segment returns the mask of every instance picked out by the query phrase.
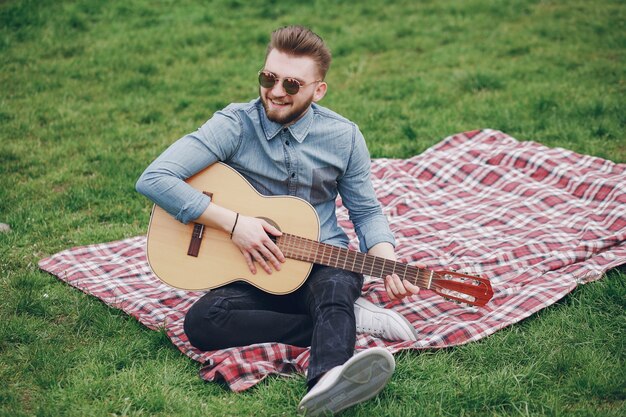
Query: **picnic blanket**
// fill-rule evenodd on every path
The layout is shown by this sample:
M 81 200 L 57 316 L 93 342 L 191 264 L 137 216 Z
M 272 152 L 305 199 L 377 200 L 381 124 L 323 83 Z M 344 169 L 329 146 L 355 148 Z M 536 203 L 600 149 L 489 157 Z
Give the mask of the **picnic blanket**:
M 421 261 L 430 268 L 456 269 L 490 278 L 495 295 L 485 309 L 452 303 L 427 290 L 403 302 L 390 303 L 380 279 L 366 278 L 362 296 L 400 312 L 413 324 L 419 335 L 418 342 L 391 342 L 363 334 L 358 334 L 356 350 L 383 345 L 391 351 L 448 347 L 479 340 L 556 302 L 580 284 L 599 279 L 608 269 L 626 263 L 626 165 L 559 149 L 552 149 L 535 142 L 521 142 L 499 131 L 484 130 L 452 135 L 420 155 L 407 159 L 374 159 L 371 164 L 374 186 L 397 239 L 397 254 L 403 262 Z M 77 288 L 134 317 L 150 329 L 164 329 L 174 344 L 187 356 L 202 363 L 200 376 L 206 380 L 224 380 L 233 391 L 246 391 L 270 374 L 290 374 L 307 370 L 309 349 L 272 343 L 209 352 L 198 351 L 189 344 L 182 328 L 184 314 L 202 293 L 174 289 L 160 282 L 151 272 L 146 260 L 144 235 L 118 241 L 73 248 L 41 260 L 39 267 Z M 351 230 L 346 210 L 339 201 L 337 207 L 339 221 L 347 230 Z M 353 249 L 357 248 L 355 235 L 351 232 Z

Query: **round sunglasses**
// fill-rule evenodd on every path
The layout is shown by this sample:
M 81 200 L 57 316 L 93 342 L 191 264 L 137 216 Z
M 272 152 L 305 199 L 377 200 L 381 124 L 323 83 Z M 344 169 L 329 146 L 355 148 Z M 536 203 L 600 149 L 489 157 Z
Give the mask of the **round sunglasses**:
M 308 83 L 303 83 L 296 79 L 291 77 L 287 77 L 282 79 L 282 85 L 286 93 L 290 95 L 296 95 L 302 87 L 306 86 L 306 85 L 320 82 L 323 80 L 318 80 Z M 259 71 L 258 76 L 259 85 L 264 88 L 273 88 L 274 86 L 280 79 L 277 75 L 271 72 L 262 70 L 263 71 Z

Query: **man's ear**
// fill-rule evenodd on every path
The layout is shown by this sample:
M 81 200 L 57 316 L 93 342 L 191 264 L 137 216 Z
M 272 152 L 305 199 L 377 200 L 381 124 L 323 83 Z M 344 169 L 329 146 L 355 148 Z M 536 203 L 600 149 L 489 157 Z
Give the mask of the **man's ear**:
M 313 100 L 315 102 L 320 101 L 325 95 L 327 91 L 327 84 L 323 81 L 319 82 L 316 88 L 314 93 Z

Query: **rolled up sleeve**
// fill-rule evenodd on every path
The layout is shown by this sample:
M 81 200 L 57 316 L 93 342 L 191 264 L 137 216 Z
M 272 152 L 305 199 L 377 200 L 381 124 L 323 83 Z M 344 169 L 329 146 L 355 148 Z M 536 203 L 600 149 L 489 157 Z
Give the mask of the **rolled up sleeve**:
M 350 219 L 354 225 L 355 231 L 359 240 L 360 251 L 366 252 L 372 247 L 381 242 L 387 242 L 395 246 L 395 239 L 389 227 L 388 221 L 383 212 L 374 190 L 371 180 L 371 160 L 363 137 L 359 130 L 355 128 L 353 148 L 346 172 L 339 182 L 339 192 L 345 206 L 349 212 Z
M 187 135 L 178 140 L 169 147 L 156 159 L 149 165 L 139 178 L 136 184 L 136 190 L 151 200 L 182 223 L 187 223 L 196 219 L 206 210 L 211 200 L 208 196 L 188 185 L 185 180 L 207 167 L 220 160 L 226 160 L 236 150 L 240 134 L 240 125 L 234 115 L 220 112 L 211 119 L 195 132 Z

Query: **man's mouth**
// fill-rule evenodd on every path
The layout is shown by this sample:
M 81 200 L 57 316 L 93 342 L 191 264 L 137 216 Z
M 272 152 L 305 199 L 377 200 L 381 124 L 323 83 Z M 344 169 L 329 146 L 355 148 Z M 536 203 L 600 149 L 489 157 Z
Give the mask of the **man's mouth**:
M 275 106 L 280 107 L 285 107 L 289 105 L 290 103 L 279 100 L 270 99 L 269 101 Z

